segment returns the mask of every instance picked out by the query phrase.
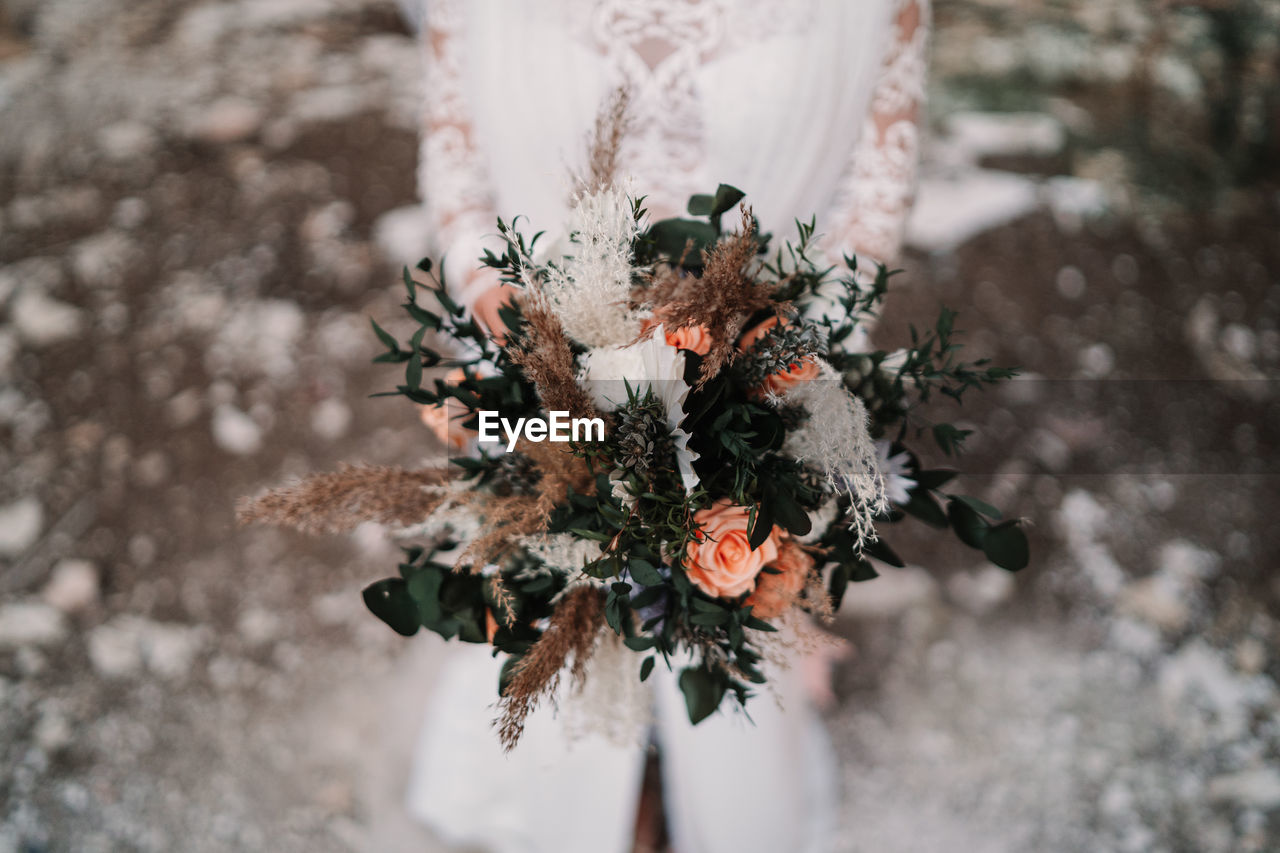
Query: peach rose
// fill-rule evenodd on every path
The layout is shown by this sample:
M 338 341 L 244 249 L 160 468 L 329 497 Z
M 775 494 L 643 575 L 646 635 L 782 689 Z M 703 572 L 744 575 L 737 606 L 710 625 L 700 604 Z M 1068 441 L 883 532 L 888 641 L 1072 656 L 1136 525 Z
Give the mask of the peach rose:
M 712 345 L 712 338 L 707 327 L 701 324 L 694 324 L 672 330 L 664 328 L 665 339 L 668 344 L 677 348 L 690 350 L 700 355 L 705 355 L 709 352 Z M 667 321 L 661 308 L 652 317 L 642 322 L 642 331 L 647 332 L 660 324 L 665 324 Z
M 499 624 L 492 611 L 488 607 L 485 610 L 485 631 L 487 640 L 491 645 L 499 628 Z
M 712 345 L 712 340 L 709 330 L 703 325 L 697 324 L 680 328 L 665 334 L 666 342 L 670 345 L 681 349 L 690 350 L 700 355 L 705 355 L 709 353 Z
M 722 498 L 710 507 L 694 513 L 694 520 L 699 529 L 685 553 L 685 565 L 689 578 L 699 589 L 714 597 L 734 598 L 752 590 L 761 568 L 777 559 L 781 532 L 775 526 L 765 541 L 755 550 L 751 549 L 748 540 L 748 508 L 731 504 L 727 498 Z
M 763 385 L 763 390 L 776 394 L 781 394 L 799 382 L 808 381 L 818 378 L 820 372 L 817 361 L 809 356 L 799 362 L 791 364 L 786 370 L 775 373 L 765 378 Z
M 420 409 L 420 418 L 423 424 L 430 428 L 438 440 L 451 451 L 458 452 L 464 451 L 475 432 L 462 426 L 468 415 L 468 411 L 457 399 L 449 398 L 444 402 L 431 405 L 423 405 Z M 456 368 L 445 375 L 445 382 L 458 383 L 466 377 L 462 368 Z
M 747 351 L 756 343 L 763 338 L 776 326 L 780 323 L 784 326 L 789 325 L 789 320 L 781 319 L 775 315 L 770 317 L 743 333 L 738 343 L 738 349 L 743 352 Z
M 770 619 L 779 616 L 793 604 L 806 585 L 814 564 L 813 560 L 800 545 L 786 538 L 780 545 L 778 558 L 768 567 L 780 573 L 762 571 L 757 578 L 756 587 L 745 603 L 753 606 L 753 615 L 763 619 Z

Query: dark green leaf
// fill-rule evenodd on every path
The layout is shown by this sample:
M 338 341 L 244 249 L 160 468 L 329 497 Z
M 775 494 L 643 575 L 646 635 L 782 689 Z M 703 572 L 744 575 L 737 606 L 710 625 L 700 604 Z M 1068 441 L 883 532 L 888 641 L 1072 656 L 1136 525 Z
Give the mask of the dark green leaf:
M 511 681 L 514 677 L 516 669 L 521 657 L 517 655 L 510 655 L 504 662 L 500 670 L 499 683 L 499 696 L 504 696 Z
M 1026 567 L 1029 563 L 1029 544 L 1018 520 L 1009 520 L 993 526 L 987 531 L 982 547 L 985 554 L 992 563 L 1006 570 L 1016 572 Z
M 638 583 L 647 587 L 656 586 L 662 584 L 663 578 L 656 568 L 646 560 L 632 557 L 628 565 L 632 578 Z
M 696 194 L 690 197 L 687 208 L 687 212 L 693 216 L 711 216 L 714 206 L 714 197 L 706 194 Z
M 371 612 L 398 633 L 408 637 L 414 635 L 420 626 L 418 610 L 408 591 L 406 582 L 399 577 L 380 580 L 363 589 L 363 599 Z
M 718 216 L 730 210 L 744 198 L 746 194 L 733 186 L 721 183 L 717 188 L 710 213 L 713 216 Z
M 752 550 L 759 548 L 768 538 L 774 526 L 774 521 L 771 509 L 767 504 L 760 504 L 757 508 L 753 524 L 749 532 L 748 542 Z
M 1002 516 L 1001 512 L 995 507 L 979 499 L 969 496 L 948 494 L 947 497 L 956 500 L 961 501 L 977 512 L 995 520 L 1000 520 Z
M 901 507 L 905 512 L 935 527 L 944 528 L 948 526 L 948 520 L 946 515 L 935 499 L 928 492 L 918 489 L 911 492 L 909 502 Z
M 695 725 L 705 719 L 718 708 L 726 688 L 725 684 L 710 671 L 702 667 L 685 669 L 681 673 L 677 682 L 684 696 L 690 721 Z
M 947 514 L 952 527 L 961 541 L 973 548 L 982 549 L 985 538 L 990 524 L 965 502 L 958 500 L 950 500 L 947 507 Z
M 420 353 L 414 351 L 407 363 L 405 372 L 406 384 L 410 389 L 418 389 L 421 387 L 422 365 Z
M 959 472 L 949 469 L 934 469 L 916 472 L 913 478 L 921 489 L 935 490 L 940 488 L 955 477 Z
M 398 351 L 399 347 L 396 338 L 379 326 L 376 321 L 370 318 L 370 321 L 374 331 L 380 341 L 392 351 Z
M 905 563 L 883 539 L 878 539 L 867 544 L 864 548 L 864 553 L 894 567 L 899 568 L 905 567 Z
M 655 665 L 655 658 L 652 656 L 648 656 L 642 663 L 640 671 L 640 681 L 643 682 L 647 680 Z

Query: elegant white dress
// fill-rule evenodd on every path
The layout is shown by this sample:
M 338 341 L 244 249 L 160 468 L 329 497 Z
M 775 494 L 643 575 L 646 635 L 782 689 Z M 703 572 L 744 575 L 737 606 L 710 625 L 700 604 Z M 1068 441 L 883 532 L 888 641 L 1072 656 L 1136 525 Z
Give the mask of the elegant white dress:
M 793 220 L 817 215 L 827 251 L 889 261 L 897 252 L 914 184 L 929 12 L 927 0 L 428 0 L 423 33 L 428 82 L 419 180 L 437 252 L 445 253 L 450 284 L 467 304 L 492 282 L 473 273 L 483 246 L 494 247 L 494 217 L 524 215 L 539 230 L 563 222 L 575 172 L 600 105 L 620 84 L 630 89 L 632 129 L 620 152 L 621 167 L 656 217 L 680 214 L 689 196 L 728 182 L 746 191 L 763 227 L 781 239 L 794 233 Z M 824 730 L 793 671 L 771 672 L 772 692 L 761 692 L 749 706 L 751 721 L 725 710 L 692 728 L 673 675 L 659 666 L 645 686 L 637 683 L 639 656 L 603 643 L 591 666 L 586 696 L 566 695 L 535 713 L 518 748 L 504 756 L 492 727 L 499 665 L 484 646 L 458 647 L 436 687 L 415 757 L 407 807 L 447 842 L 502 853 L 618 853 L 630 850 L 646 744 L 651 733 L 661 749 L 664 795 L 674 849 L 681 853 L 752 853 L 756 851 L 823 851 L 834 818 L 836 775 Z

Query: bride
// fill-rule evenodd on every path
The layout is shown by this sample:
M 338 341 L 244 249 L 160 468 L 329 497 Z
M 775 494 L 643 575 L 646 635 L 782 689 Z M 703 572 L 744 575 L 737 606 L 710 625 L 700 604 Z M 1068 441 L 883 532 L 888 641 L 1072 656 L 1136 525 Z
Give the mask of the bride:
M 681 214 L 688 197 L 725 182 L 744 189 L 765 230 L 784 238 L 794 233 L 793 219 L 816 215 L 831 259 L 847 253 L 888 263 L 896 255 L 913 188 L 929 13 L 927 0 L 426 0 L 423 36 L 428 78 L 419 181 L 436 251 L 446 255 L 445 273 L 457 297 L 492 329 L 507 291 L 473 260 L 494 242 L 494 219 L 521 214 L 540 227 L 565 220 L 570 186 L 600 105 L 621 86 L 630 94 L 630 131 L 619 148 L 620 175 L 630 176 L 654 219 Z M 660 668 L 646 684 L 608 676 L 609 655 L 597 652 L 587 695 L 566 695 L 535 713 L 518 748 L 504 755 L 492 727 L 499 664 L 484 646 L 457 647 L 436 687 L 419 743 L 408 794 L 408 809 L 450 844 L 508 853 L 612 853 L 631 850 L 648 740 L 658 744 L 667 827 L 676 853 L 827 850 L 837 802 L 835 766 L 813 699 L 824 689 L 808 665 L 770 675 L 774 696 L 760 696 L 750 707 L 751 720 L 725 710 L 692 728 L 673 675 Z M 608 721 L 609 731 L 573 725 L 576 716 Z

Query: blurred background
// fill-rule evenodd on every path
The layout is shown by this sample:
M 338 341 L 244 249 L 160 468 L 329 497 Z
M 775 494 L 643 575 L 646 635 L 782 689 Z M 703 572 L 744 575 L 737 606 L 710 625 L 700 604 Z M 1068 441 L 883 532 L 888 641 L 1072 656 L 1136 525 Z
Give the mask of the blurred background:
M 378 350 L 367 317 L 394 318 L 398 264 L 421 251 L 414 197 L 420 78 L 416 45 L 393 0 L 0 0 L 0 851 L 437 850 L 400 812 L 401 785 L 441 644 L 400 638 L 363 610 L 359 588 L 387 574 L 395 556 L 375 529 L 325 541 L 233 525 L 234 501 L 283 479 L 353 461 L 410 464 L 437 452 L 410 406 L 366 396 L 395 381 L 368 363 Z M 1025 378 L 954 414 L 975 428 L 962 489 L 1033 520 L 1033 566 L 1013 577 L 919 526 L 894 529 L 891 543 L 915 565 L 851 589 L 837 627 L 859 651 L 836 675 L 841 703 L 828 717 L 844 771 L 844 851 L 1262 851 L 1280 848 L 1280 539 L 1274 531 L 1280 496 L 1280 6 L 1276 0 L 936 0 L 928 149 L 908 253 L 877 342 L 891 348 L 945 303 L 959 310 L 970 353 L 1024 368 Z

